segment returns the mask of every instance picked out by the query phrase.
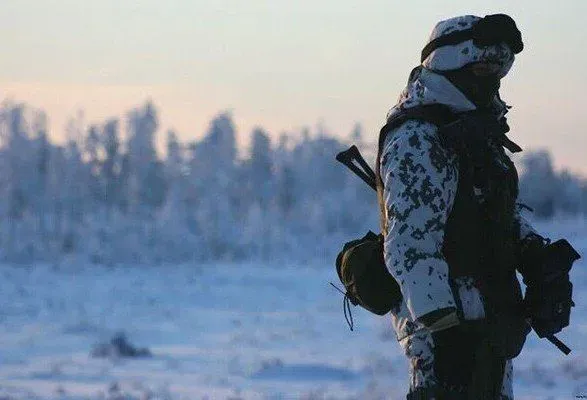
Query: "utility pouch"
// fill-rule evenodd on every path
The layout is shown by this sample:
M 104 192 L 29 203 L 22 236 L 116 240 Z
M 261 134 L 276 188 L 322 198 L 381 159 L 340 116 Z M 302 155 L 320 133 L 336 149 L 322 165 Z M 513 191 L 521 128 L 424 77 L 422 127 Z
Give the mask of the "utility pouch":
M 573 248 L 567 240 L 562 239 L 547 245 L 540 244 L 532 244 L 533 248 L 529 249 L 522 257 L 520 268 L 525 284 L 529 286 L 542 286 L 562 277 L 568 276 L 574 262 L 581 258 L 580 254 Z
M 364 237 L 346 243 L 336 259 L 336 268 L 340 280 L 346 289 L 346 295 L 353 305 L 358 305 L 377 315 L 385 315 L 402 300 L 400 287 L 388 270 L 385 264 L 383 254 L 383 235 L 377 235 L 370 231 Z
M 569 273 L 573 263 L 581 257 L 572 246 L 566 240 L 562 239 L 550 244 L 535 252 L 531 265 L 524 265 L 523 273 L 527 287 L 524 302 L 533 327 L 539 337 L 547 337 L 560 331 L 569 324 L 571 308 L 574 304 L 572 297 L 572 284 L 569 278 Z
M 531 324 L 537 335 L 541 338 L 560 332 L 565 327 L 569 325 L 570 320 L 571 308 L 575 304 L 572 300 L 572 285 L 568 278 L 562 278 L 550 282 L 544 286 L 528 286 L 526 292 L 525 301 L 531 320 Z

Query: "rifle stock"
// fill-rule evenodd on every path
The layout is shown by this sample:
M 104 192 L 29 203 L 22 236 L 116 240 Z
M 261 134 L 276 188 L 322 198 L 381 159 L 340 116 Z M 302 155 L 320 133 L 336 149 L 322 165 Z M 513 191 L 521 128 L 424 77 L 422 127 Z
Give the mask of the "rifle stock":
M 376 189 L 376 180 L 375 173 L 364 159 L 355 145 L 352 145 L 350 148 L 336 155 L 336 160 L 340 162 L 353 172 L 375 191 Z M 357 165 L 353 162 L 355 161 L 359 164 Z

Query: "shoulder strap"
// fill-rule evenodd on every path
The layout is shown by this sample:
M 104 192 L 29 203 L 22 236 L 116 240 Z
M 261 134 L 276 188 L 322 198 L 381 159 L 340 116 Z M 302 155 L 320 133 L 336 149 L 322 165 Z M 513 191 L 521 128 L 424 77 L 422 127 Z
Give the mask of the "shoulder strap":
M 383 146 L 388 133 L 408 120 L 420 120 L 432 123 L 440 127 L 445 125 L 458 119 L 457 115 L 451 111 L 448 106 L 439 104 L 432 104 L 406 109 L 401 112 L 390 117 L 380 131 L 378 142 L 378 146 L 375 170 L 375 176 L 379 205 L 381 214 L 381 225 L 382 233 L 386 234 L 385 207 L 383 193 L 383 183 L 380 174 L 380 165 Z
M 407 109 L 390 117 L 380 131 L 378 143 L 378 153 L 382 152 L 382 147 L 387 136 L 390 131 L 398 127 L 405 122 L 412 119 L 417 120 L 422 120 L 436 125 L 440 127 L 454 121 L 458 118 L 454 112 L 452 112 L 448 106 L 440 104 L 431 104 Z

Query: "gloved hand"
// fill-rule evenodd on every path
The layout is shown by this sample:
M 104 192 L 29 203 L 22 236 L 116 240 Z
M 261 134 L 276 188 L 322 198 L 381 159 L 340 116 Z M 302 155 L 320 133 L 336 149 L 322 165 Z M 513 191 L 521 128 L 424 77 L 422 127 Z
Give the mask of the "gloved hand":
M 573 263 L 581 257 L 565 239 L 547 245 L 541 244 L 536 241 L 530 244 L 523 255 L 520 271 L 524 278 L 524 282 L 527 287 L 524 301 L 531 324 L 539 337 L 545 337 L 559 332 L 565 327 L 569 325 L 570 309 L 574 304 L 572 300 L 572 285 L 569 279 L 569 272 Z
M 571 307 L 575 305 L 572 299 L 572 285 L 567 275 L 566 275 L 542 285 L 531 285 L 527 287 L 524 301 L 525 303 L 532 328 L 536 331 L 537 335 L 541 338 L 558 333 L 565 327 L 569 325 Z

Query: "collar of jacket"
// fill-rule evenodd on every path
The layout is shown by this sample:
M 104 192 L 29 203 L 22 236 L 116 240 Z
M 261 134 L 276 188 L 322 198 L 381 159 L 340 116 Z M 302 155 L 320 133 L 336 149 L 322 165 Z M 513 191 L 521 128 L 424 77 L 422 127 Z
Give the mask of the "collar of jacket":
M 448 106 L 453 112 L 458 113 L 476 110 L 477 108 L 468 98 L 446 78 L 440 74 L 434 72 L 424 67 L 420 66 L 413 71 L 406 87 L 401 93 L 397 104 L 388 112 L 387 119 L 394 115 L 403 111 L 409 108 L 418 107 L 423 105 L 440 104 Z M 498 112 L 500 118 L 506 114 L 508 106 L 496 95 L 493 106 Z

